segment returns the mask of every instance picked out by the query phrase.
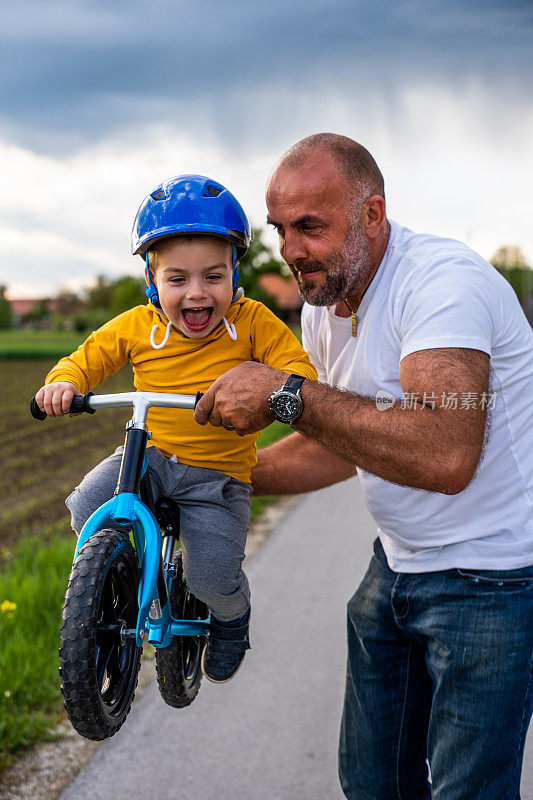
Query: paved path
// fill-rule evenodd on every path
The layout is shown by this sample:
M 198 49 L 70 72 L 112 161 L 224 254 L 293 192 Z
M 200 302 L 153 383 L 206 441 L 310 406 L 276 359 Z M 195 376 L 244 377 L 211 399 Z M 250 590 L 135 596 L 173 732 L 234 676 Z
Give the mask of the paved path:
M 355 480 L 307 496 L 292 510 L 247 566 L 253 594 L 252 647 L 238 676 L 229 684 L 217 687 L 204 680 L 198 697 L 188 709 L 172 710 L 163 703 L 154 684 L 137 700 L 122 730 L 101 748 L 59 800 L 223 800 L 343 800 L 336 773 L 336 750 L 342 701 L 345 654 L 345 603 L 362 576 L 370 556 L 375 527 L 364 506 Z M 533 751 L 526 763 L 531 764 L 522 800 L 533 800 Z

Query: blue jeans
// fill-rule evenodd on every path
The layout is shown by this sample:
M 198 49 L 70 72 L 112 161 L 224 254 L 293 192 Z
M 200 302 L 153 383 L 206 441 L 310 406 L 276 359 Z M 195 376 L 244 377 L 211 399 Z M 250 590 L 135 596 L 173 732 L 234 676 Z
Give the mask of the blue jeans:
M 373 557 L 364 579 L 348 605 L 348 657 L 345 700 L 339 751 L 339 774 L 346 798 L 355 800 L 519 800 L 520 777 L 525 739 L 532 709 L 533 594 L 533 567 L 509 571 L 448 570 L 430 573 L 396 573 L 389 569 L 380 541 L 376 540 Z M 429 784 L 426 758 L 430 764 L 431 780 Z

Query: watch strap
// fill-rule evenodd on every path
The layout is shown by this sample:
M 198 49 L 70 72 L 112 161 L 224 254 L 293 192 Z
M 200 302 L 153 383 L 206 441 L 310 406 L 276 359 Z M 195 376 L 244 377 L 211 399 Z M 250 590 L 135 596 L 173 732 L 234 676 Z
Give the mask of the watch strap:
M 302 376 L 297 374 L 291 374 L 285 384 L 282 388 L 282 391 L 289 391 L 296 394 L 296 393 L 301 387 L 305 379 L 306 378 Z

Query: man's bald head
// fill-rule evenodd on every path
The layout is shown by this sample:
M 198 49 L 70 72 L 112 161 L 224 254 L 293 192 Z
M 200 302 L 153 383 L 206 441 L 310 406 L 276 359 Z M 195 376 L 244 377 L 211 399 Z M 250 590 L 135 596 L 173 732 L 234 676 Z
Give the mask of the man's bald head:
M 365 290 L 376 271 L 386 249 L 389 233 L 385 210 L 383 177 L 373 158 L 365 148 L 347 137 L 325 133 L 311 136 L 297 143 L 281 158 L 271 174 L 266 188 L 267 220 L 278 232 L 280 253 L 296 278 L 302 298 L 314 305 L 334 305 L 348 298 L 356 309 Z
M 383 177 L 376 162 L 367 149 L 360 144 L 347 137 L 331 133 L 320 133 L 309 136 L 297 143 L 286 152 L 275 167 L 275 171 L 285 168 L 292 169 L 297 169 L 303 166 L 306 161 L 323 153 L 328 153 L 333 159 L 341 174 L 345 177 L 348 184 L 353 187 L 358 200 L 364 199 L 376 195 L 385 198 L 384 183 Z

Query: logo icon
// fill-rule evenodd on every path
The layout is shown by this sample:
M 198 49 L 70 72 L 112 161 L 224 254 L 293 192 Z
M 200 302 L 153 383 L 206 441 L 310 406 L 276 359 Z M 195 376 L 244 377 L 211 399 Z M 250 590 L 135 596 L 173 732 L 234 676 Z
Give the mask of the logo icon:
M 395 400 L 393 395 L 388 392 L 384 390 L 379 390 L 376 395 L 375 401 L 376 407 L 379 411 L 384 411 L 394 406 Z

